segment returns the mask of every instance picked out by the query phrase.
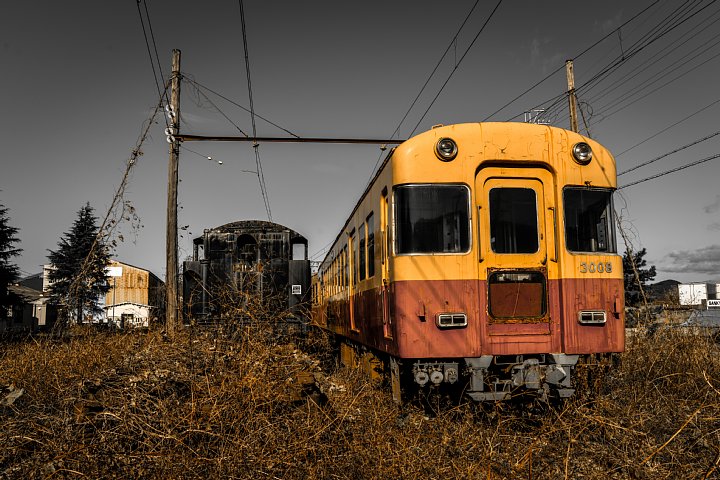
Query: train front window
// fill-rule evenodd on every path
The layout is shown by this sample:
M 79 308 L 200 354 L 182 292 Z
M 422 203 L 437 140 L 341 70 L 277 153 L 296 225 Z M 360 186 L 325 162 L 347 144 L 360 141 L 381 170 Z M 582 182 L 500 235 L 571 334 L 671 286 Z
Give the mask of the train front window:
M 469 201 L 469 189 L 462 185 L 409 185 L 395 187 L 395 202 L 396 254 L 407 254 L 462 253 L 469 251 L 470 245 Z
M 616 249 L 613 225 L 613 215 L 611 198 L 612 192 L 608 190 L 599 190 L 580 187 L 573 187 L 564 189 L 563 195 L 565 215 L 566 242 L 568 251 L 583 252 L 615 253 Z
M 503 254 L 533 253 L 537 252 L 539 247 L 538 234 L 538 222 L 536 192 L 529 188 L 492 188 L 490 192 L 490 225 L 491 245 L 493 252 Z

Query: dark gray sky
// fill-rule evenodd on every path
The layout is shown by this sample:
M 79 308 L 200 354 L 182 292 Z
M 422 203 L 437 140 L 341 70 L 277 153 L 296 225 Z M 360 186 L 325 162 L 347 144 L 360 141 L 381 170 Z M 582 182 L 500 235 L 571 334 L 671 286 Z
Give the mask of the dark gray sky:
M 523 120 L 522 114 L 565 91 L 564 60 L 575 57 L 576 86 L 582 86 L 624 55 L 631 57 L 592 88 L 579 88 L 591 135 L 616 154 L 620 172 L 718 131 L 720 55 L 720 1 L 581 2 L 504 0 L 471 49 L 463 56 L 497 2 L 482 0 L 397 135 L 403 138 L 440 123 Z M 19 228 L 23 255 L 17 262 L 25 274 L 36 273 L 86 201 L 104 215 L 127 161 L 158 96 L 136 1 L 39 1 L 4 4 L 0 25 L 0 89 L 3 109 L 0 118 L 0 201 L 10 209 L 11 223 Z M 390 137 L 474 4 L 474 0 L 451 1 L 333 2 L 245 1 L 245 12 L 255 112 L 299 136 Z M 720 280 L 720 163 L 718 159 L 622 190 L 615 200 L 635 248 L 647 247 L 649 261 L 658 267 L 658 280 L 673 278 L 683 281 Z M 377 146 L 264 144 L 259 147 L 273 219 L 308 236 L 311 254 L 322 250 L 334 237 L 364 188 L 380 153 Z M 151 25 L 164 78 L 168 78 L 172 48 L 181 49 L 183 75 L 247 108 L 249 104 L 238 1 L 209 2 L 148 0 L 140 5 L 146 29 Z M 268 219 L 255 173 L 255 158 L 250 144 L 186 143 L 180 157 L 179 226 L 188 226 L 180 240 L 181 259 L 190 253 L 190 239 L 206 228 L 241 219 Z M 168 149 L 162 119 L 144 144 L 126 196 L 137 209 L 143 228 L 124 226 L 116 257 L 164 276 L 165 220 Z M 182 133 L 234 135 L 239 133 L 226 117 L 246 132 L 252 131 L 249 114 L 225 100 L 186 81 L 181 88 Z M 719 135 L 620 177 L 621 185 L 719 153 Z M 633 44 L 703 8 L 700 12 L 632 56 Z M 564 101 L 548 115 L 553 125 L 568 127 Z M 286 133 L 258 119 L 258 136 L 282 136 Z M 500 112 L 496 111 L 558 68 L 562 70 Z M 709 105 L 705 110 L 626 153 L 629 148 Z M 463 60 L 427 115 L 420 119 L 459 60 Z M 618 32 L 613 31 L 649 5 L 651 9 Z M 611 36 L 584 54 L 577 56 L 610 32 Z

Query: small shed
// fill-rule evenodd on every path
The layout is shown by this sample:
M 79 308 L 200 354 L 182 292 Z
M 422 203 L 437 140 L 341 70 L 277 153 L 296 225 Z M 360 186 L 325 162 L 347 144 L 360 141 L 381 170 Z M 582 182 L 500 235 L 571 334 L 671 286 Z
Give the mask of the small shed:
M 57 307 L 49 303 L 49 296 L 41 291 L 21 284 L 8 285 L 8 291 L 18 297 L 20 301 L 17 305 L 13 306 L 11 318 L 0 323 L 0 330 L 14 332 L 24 331 L 31 332 L 49 330 L 57 319 Z

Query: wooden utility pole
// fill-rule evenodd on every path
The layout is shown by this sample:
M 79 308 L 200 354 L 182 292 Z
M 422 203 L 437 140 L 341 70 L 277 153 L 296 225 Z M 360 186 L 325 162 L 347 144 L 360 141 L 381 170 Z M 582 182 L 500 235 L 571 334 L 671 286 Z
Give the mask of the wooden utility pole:
M 579 132 L 576 108 L 577 101 L 575 91 L 574 83 L 573 60 L 566 60 L 566 70 L 568 86 L 568 93 L 570 116 L 571 130 L 575 132 Z
M 180 111 L 179 107 L 180 91 L 180 62 L 181 52 L 175 48 L 172 52 L 172 69 L 170 107 L 169 115 L 171 123 L 168 138 L 170 142 L 168 172 L 166 239 L 166 332 L 172 338 L 180 326 L 178 320 L 178 270 L 177 223 L 177 197 L 179 153 L 180 143 L 176 136 L 179 132 Z

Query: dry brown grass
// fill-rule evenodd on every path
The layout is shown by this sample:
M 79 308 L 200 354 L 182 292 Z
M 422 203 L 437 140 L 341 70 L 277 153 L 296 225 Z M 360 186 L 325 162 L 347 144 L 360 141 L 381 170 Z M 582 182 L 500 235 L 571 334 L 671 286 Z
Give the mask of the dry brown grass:
M 318 335 L 295 346 L 276 344 L 270 331 L 255 325 L 233 329 L 231 336 L 220 330 L 186 330 L 172 342 L 156 331 L 110 335 L 77 330 L 70 339 L 29 341 L 5 345 L 0 356 L 0 387 L 13 385 L 25 392 L 12 406 L 0 406 L 0 478 L 337 478 L 598 479 L 718 478 L 720 458 L 720 358 L 717 345 L 702 338 L 663 330 L 650 337 L 639 336 L 632 341 L 620 364 L 600 379 L 580 373 L 582 387 L 577 397 L 563 406 L 543 411 L 515 406 L 441 405 L 432 416 L 416 405 L 394 406 L 387 390 L 369 383 L 352 370 L 321 371 L 317 355 L 328 351 L 326 339 Z M 322 392 L 295 400 L 292 394 L 308 373 L 313 373 Z

